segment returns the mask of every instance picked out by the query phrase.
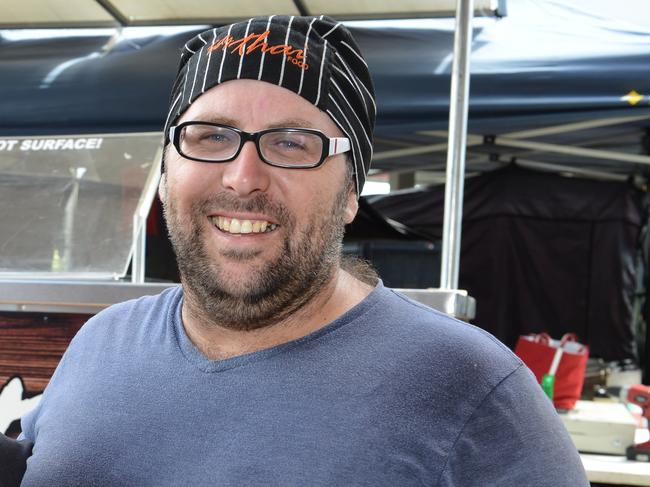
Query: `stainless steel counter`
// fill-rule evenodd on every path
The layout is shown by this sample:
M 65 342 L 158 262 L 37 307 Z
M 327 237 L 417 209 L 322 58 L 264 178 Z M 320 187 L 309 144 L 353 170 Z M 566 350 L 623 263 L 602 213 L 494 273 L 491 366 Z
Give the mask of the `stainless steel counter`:
M 163 290 L 177 284 L 169 283 L 154 283 L 136 284 L 120 281 L 96 282 L 29 280 L 1 280 L 0 285 L 0 311 L 23 311 L 46 312 L 75 313 L 96 313 L 113 304 L 142 296 L 157 294 Z
M 0 280 L 0 311 L 20 311 L 78 313 L 97 313 L 102 309 L 116 303 L 146 295 L 159 294 L 162 290 L 178 284 L 170 283 L 154 283 L 134 284 L 130 282 L 97 282 L 29 280 Z M 430 307 L 465 320 L 473 319 L 475 313 L 475 300 L 462 290 L 424 289 L 398 289 L 405 295 Z

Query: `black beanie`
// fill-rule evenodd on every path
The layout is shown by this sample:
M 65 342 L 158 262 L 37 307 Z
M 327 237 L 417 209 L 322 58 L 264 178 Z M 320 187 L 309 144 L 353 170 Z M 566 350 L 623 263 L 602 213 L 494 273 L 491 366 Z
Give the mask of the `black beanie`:
M 339 22 L 327 17 L 271 16 L 253 18 L 249 20 L 205 31 L 187 42 L 182 51 L 179 69 L 172 92 L 171 103 L 165 126 L 165 146 L 169 141 L 169 129 L 197 98 L 207 90 L 225 81 L 239 79 L 255 79 L 278 85 L 294 92 L 328 114 L 351 142 L 357 195 L 361 194 L 372 156 L 372 136 L 376 113 L 374 90 L 367 65 L 348 29 Z

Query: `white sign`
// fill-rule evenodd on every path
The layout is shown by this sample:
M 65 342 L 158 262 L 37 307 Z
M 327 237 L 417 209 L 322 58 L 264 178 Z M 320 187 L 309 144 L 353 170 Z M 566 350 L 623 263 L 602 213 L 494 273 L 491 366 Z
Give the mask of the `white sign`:
M 85 138 L 45 138 L 23 139 L 0 139 L 0 152 L 21 151 L 59 151 L 82 150 L 96 150 L 100 148 L 104 138 L 91 137 Z

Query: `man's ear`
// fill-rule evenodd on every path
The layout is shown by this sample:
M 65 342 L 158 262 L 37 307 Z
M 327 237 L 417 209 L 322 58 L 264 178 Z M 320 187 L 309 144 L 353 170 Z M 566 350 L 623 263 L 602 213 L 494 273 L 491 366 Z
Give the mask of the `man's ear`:
M 357 213 L 359 206 L 357 198 L 356 191 L 353 186 L 349 192 L 347 196 L 347 200 L 346 205 L 344 211 L 344 218 L 345 224 L 350 224 L 354 219 Z
M 162 203 L 165 204 L 167 199 L 167 174 L 165 171 L 161 176 L 159 183 L 158 190 L 158 195 Z

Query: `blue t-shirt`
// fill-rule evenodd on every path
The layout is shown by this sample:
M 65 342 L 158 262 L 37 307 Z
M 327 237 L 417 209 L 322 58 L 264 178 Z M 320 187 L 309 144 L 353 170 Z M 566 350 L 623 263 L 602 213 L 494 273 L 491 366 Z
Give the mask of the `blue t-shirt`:
M 523 363 L 489 333 L 414 302 L 379 284 L 366 299 L 325 327 L 302 338 L 269 349 L 220 361 L 209 361 L 188 339 L 180 318 L 182 289 L 178 286 L 160 294 L 112 306 L 91 319 L 71 342 L 38 407 L 22 420 L 23 435 L 35 443 L 23 482 L 24 486 L 308 486 L 588 486 L 580 459 L 553 407 Z

